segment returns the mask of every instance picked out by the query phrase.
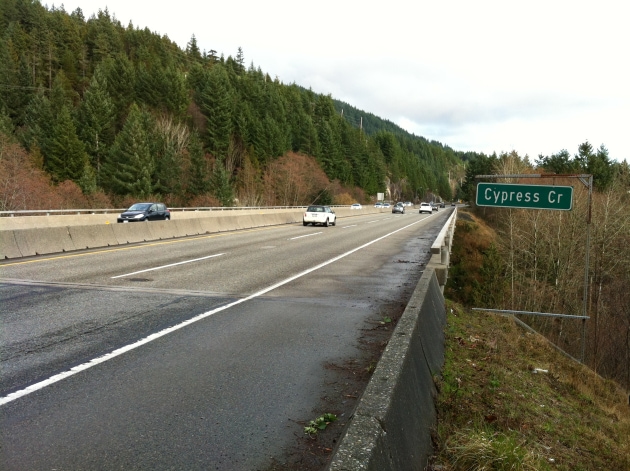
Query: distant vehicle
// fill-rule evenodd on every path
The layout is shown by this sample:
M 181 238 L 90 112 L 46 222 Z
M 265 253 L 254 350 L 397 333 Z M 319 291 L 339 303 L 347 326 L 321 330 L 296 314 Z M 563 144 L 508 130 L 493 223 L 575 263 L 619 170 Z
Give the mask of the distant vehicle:
M 426 213 L 432 214 L 433 209 L 431 205 L 428 203 L 422 202 L 420 205 L 419 213 L 421 214 L 424 212 L 428 212 Z
M 398 203 L 392 207 L 392 214 L 398 213 L 400 214 L 404 214 L 405 212 L 405 208 L 404 203 L 400 202 Z
M 432 209 L 434 211 L 438 211 L 439 209 L 437 204 L 435 203 L 431 203 Z
M 362 209 L 362 205 L 358 203 L 355 203 L 350 206 L 350 209 Z
M 164 203 L 144 202 L 142 203 L 136 203 L 131 206 L 117 218 L 117 223 L 139 222 L 157 220 L 170 220 L 170 212 Z
M 405 201 L 404 206 L 409 207 L 413 206 L 413 203 L 411 202 L 406 202 Z
M 445 202 L 441 202 L 440 204 L 440 208 L 445 208 Z
M 383 203 L 383 206 L 381 207 L 385 208 L 389 208 L 391 207 L 390 203 Z
M 452 201 L 451 206 L 455 207 L 453 206 L 456 206 L 456 204 L 457 203 L 453 202 Z
M 382 202 L 378 202 L 373 206 L 376 208 L 381 208 L 383 207 L 383 203 Z
M 320 224 L 327 227 L 330 225 L 335 226 L 336 224 L 336 215 L 332 209 L 328 206 L 311 205 L 307 209 L 303 217 L 303 225 L 306 226 L 309 224 L 314 224 L 312 225 Z

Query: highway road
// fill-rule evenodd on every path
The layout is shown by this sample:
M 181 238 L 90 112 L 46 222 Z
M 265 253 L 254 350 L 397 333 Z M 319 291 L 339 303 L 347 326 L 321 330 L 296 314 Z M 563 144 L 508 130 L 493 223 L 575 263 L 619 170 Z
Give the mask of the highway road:
M 431 215 L 411 211 L 404 215 L 383 213 L 340 219 L 335 227 L 316 227 L 293 224 L 2 262 L 0 266 L 0 470 L 152 469 L 263 470 L 280 461 L 297 440 L 303 440 L 303 424 L 334 407 L 339 413 L 351 407 L 360 390 L 348 395 L 331 365 L 340 365 L 362 357 L 361 336 L 407 302 L 430 256 L 430 246 L 452 211 L 447 209 Z

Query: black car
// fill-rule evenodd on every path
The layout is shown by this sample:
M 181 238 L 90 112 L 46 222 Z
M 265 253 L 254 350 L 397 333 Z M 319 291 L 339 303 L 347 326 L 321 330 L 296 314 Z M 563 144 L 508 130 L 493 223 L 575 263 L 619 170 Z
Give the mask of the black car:
M 170 212 L 164 203 L 146 202 L 134 204 L 117 218 L 117 223 L 122 223 L 157 220 L 170 220 Z

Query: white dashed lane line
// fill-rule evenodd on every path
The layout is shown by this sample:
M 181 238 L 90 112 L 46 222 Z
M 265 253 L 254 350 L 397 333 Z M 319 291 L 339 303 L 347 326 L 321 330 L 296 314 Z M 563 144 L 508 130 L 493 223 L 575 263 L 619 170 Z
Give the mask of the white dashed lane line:
M 113 279 L 120 278 L 124 277 L 157 270 L 184 264 L 195 262 L 224 255 L 224 253 L 220 253 L 222 254 L 217 254 L 199 258 L 184 261 L 167 265 L 156 267 L 134 272 L 116 276 L 110 277 Z
M 313 233 L 305 235 L 295 237 L 287 239 L 288 240 L 294 240 L 306 237 L 308 237 L 316 235 L 322 234 L 322 232 L 316 232 L 318 233 Z

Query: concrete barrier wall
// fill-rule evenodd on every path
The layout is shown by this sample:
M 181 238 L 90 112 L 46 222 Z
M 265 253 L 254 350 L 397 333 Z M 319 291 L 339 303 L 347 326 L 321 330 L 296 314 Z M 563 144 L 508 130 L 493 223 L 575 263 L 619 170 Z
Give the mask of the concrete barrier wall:
M 109 223 L 110 215 L 62 216 L 34 216 L 27 218 L 1 218 L 0 233 L 0 258 L 9 259 L 69 251 L 159 240 L 268 226 L 301 222 L 303 213 L 301 210 L 290 210 L 262 211 L 258 210 L 231 212 L 198 212 L 178 213 L 169 221 L 136 222 L 124 224 L 117 223 L 114 215 L 114 223 Z M 81 224 L 74 224 L 78 219 L 101 222 L 89 225 Z M 38 227 L 21 228 L 29 225 L 18 220 L 31 219 L 31 224 L 42 224 Z M 6 221 L 17 223 L 17 229 L 6 229 Z M 64 226 L 54 225 L 61 221 L 69 224 Z
M 116 224 L 119 212 L 104 214 L 97 214 L 34 216 L 0 217 L 0 231 L 50 227 L 64 227 L 84 225 Z M 298 218 L 300 222 L 305 208 L 290 208 L 286 209 L 252 209 L 201 211 L 172 211 L 171 220 L 221 218 L 248 215 L 285 215 L 291 218 Z M 389 211 L 386 209 L 382 209 L 366 206 L 359 210 L 352 210 L 348 207 L 341 207 L 333 208 L 339 217 L 346 217 L 356 215 Z
M 52 227 L 38 230 L 30 229 L 22 229 L 13 231 L 16 243 L 22 256 L 29 256 L 58 253 L 76 250 L 67 227 Z
M 444 359 L 444 328 L 446 319 L 444 298 L 433 268 L 427 267 L 405 311 L 400 319 L 363 395 L 344 436 L 335 452 L 328 469 L 332 471 L 366 470 L 371 471 L 423 471 L 432 452 L 431 432 L 437 420 L 434 401 L 437 393 L 433 377 L 440 372 Z
M 18 246 L 15 238 L 14 231 L 0 231 L 0 259 L 6 259 L 19 258 L 23 256 Z
M 152 236 L 148 227 L 149 222 L 134 222 L 136 223 L 118 224 L 107 225 L 112 228 L 114 234 L 119 245 L 130 243 L 137 243 L 152 240 Z
M 74 245 L 77 250 L 104 247 L 118 245 L 118 241 L 115 235 L 111 224 L 103 224 L 105 225 L 73 226 L 69 226 L 68 229 L 69 233 Z
M 232 230 L 231 222 L 229 217 L 219 216 L 221 217 L 207 218 L 199 219 L 201 228 L 204 234 L 210 233 L 221 232 Z
M 173 221 L 154 221 L 150 223 L 149 222 L 148 226 L 151 236 L 151 240 L 159 240 L 170 239 L 180 237 L 180 230 L 177 224 L 173 224 Z

